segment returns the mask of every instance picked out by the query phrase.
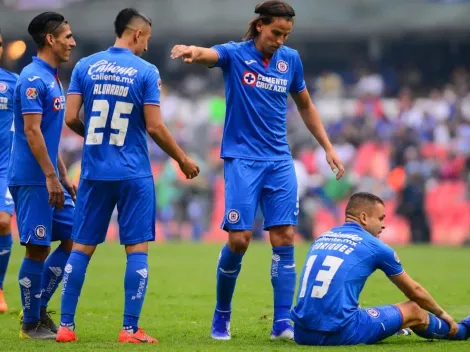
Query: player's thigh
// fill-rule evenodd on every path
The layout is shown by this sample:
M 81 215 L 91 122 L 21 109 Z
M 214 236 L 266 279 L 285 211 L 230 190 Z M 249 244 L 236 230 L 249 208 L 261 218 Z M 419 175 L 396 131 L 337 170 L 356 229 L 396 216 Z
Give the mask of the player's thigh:
M 6 213 L 10 215 L 10 221 L 13 214 L 14 210 L 14 201 L 10 191 L 8 187 L 8 181 L 6 177 L 0 177 L 0 212 L 2 212 Z
M 117 203 L 120 240 L 121 244 L 126 245 L 132 245 L 149 241 L 155 241 L 156 203 L 155 188 L 153 176 L 143 178 L 121 181 L 119 183 L 119 195 Z
M 265 220 L 264 228 L 268 229 L 273 226 L 284 225 L 297 225 L 299 210 L 297 182 L 294 165 L 292 160 L 273 162 L 273 167 L 267 175 L 261 195 L 261 207 Z
M 387 305 L 385 306 L 381 306 L 363 309 L 360 310 L 356 318 L 356 321 L 350 326 L 354 329 L 349 331 L 348 336 L 344 336 L 344 344 L 373 344 L 393 335 L 399 331 L 402 325 L 403 319 L 400 311 L 395 305 Z
M 221 226 L 225 231 L 234 230 L 252 230 L 253 224 L 260 198 L 261 191 L 263 187 L 264 177 L 268 162 L 240 159 L 230 159 L 224 159 L 225 198 L 225 214 Z
M 30 244 L 49 247 L 52 239 L 52 229 L 53 209 L 48 203 L 49 195 L 46 186 L 12 186 L 10 189 L 15 205 L 19 235 L 21 245 Z
M 72 238 L 74 242 L 85 245 L 97 245 L 105 241 L 110 220 L 117 201 L 116 192 L 116 182 L 112 181 L 97 181 L 81 179 L 79 184 L 75 206 Z
M 53 217 L 52 234 L 52 241 L 58 241 L 67 240 L 72 238 L 72 232 L 73 228 L 74 216 L 75 205 L 72 198 L 68 192 L 64 189 L 65 201 L 63 209 L 54 209 Z

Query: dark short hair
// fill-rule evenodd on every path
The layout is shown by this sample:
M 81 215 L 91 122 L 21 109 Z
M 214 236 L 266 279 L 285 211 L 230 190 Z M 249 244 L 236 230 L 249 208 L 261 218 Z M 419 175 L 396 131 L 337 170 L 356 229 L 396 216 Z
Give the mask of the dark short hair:
M 352 195 L 349 200 L 347 204 L 345 212 L 346 216 L 354 209 L 357 211 L 362 208 L 372 206 L 377 204 L 377 203 L 381 204 L 385 206 L 384 201 L 379 197 L 371 193 L 365 192 L 359 192 Z
M 283 1 L 277 0 L 270 0 L 256 6 L 254 11 L 258 16 L 249 22 L 249 27 L 243 39 L 244 41 L 254 39 L 258 35 L 257 26 L 258 21 L 262 21 L 262 23 L 267 25 L 273 22 L 273 17 L 282 17 L 292 21 L 295 14 L 294 8 L 287 3 Z
M 143 20 L 152 26 L 151 20 L 146 16 L 133 8 L 125 8 L 119 12 L 116 18 L 114 23 L 115 31 L 117 37 L 121 38 L 125 30 L 131 21 L 135 18 L 139 18 Z
M 45 47 L 45 39 L 48 33 L 52 34 L 56 36 L 58 28 L 63 24 L 68 24 L 63 15 L 55 12 L 45 12 L 36 16 L 30 23 L 28 27 L 28 32 L 31 36 L 39 48 Z

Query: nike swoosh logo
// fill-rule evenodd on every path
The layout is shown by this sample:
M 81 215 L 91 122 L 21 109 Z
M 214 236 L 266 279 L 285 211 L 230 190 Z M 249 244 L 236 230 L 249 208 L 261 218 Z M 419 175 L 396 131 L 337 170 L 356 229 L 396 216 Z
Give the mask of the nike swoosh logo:
M 297 266 L 295 264 L 291 265 L 286 265 L 283 267 L 287 269 L 294 268 Z
M 256 60 L 245 60 L 245 63 L 248 65 L 252 65 L 250 64 L 256 63 Z
M 225 270 L 221 268 L 218 269 L 223 273 L 228 274 L 236 273 L 238 271 L 236 270 Z
M 4 255 L 10 252 L 10 250 L 2 250 L 1 252 L 0 250 L 0 255 Z
M 39 76 L 34 76 L 30 78 L 28 78 L 29 81 L 32 82 L 40 78 Z
M 137 337 L 135 337 L 133 336 L 132 338 L 140 342 L 144 343 L 148 343 L 148 339 L 147 338 L 141 339 Z

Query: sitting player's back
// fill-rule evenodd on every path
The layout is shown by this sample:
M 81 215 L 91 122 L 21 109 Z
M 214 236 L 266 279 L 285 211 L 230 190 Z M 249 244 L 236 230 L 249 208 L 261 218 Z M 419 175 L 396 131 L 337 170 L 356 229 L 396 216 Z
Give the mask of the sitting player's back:
M 348 222 L 342 226 L 336 227 L 320 236 L 311 246 L 302 276 L 301 285 L 298 296 L 298 302 L 292 312 L 292 317 L 295 323 L 305 330 L 310 330 L 330 332 L 338 331 L 350 322 L 360 310 L 358 300 L 367 279 L 376 269 L 381 269 L 389 276 L 400 274 L 403 270 L 397 256 L 391 248 L 363 229 L 358 223 Z
M 159 105 L 159 101 L 152 97 L 147 97 L 146 92 L 158 90 L 160 85 L 160 80 L 157 68 L 135 55 L 129 49 L 112 47 L 107 50 L 82 59 L 77 65 L 73 76 L 69 94 L 83 94 L 83 98 L 85 117 L 85 140 L 82 164 L 82 178 L 97 180 L 121 180 L 151 176 L 151 170 L 147 145 L 145 120 L 143 112 L 144 106 L 150 104 Z

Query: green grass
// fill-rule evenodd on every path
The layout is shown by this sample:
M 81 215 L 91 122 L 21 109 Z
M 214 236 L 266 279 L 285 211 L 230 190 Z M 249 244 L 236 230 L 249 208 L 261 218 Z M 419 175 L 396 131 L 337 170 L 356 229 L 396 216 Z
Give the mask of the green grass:
M 392 337 L 377 345 L 337 348 L 300 347 L 291 342 L 269 341 L 269 334 L 272 322 L 272 291 L 269 277 L 271 252 L 268 245 L 253 243 L 244 259 L 242 271 L 238 281 L 233 304 L 232 341 L 212 341 L 209 336 L 210 326 L 215 297 L 215 266 L 221 245 L 165 244 L 155 244 L 150 247 L 150 280 L 140 325 L 160 341 L 159 345 L 120 345 L 116 341 L 122 322 L 123 298 L 123 274 L 125 266 L 124 250 L 116 244 L 105 244 L 98 249 L 89 267 L 77 314 L 77 332 L 80 339 L 78 343 L 60 345 L 54 342 L 23 341 L 18 339 L 19 325 L 17 317 L 20 308 L 19 291 L 16 277 L 24 250 L 18 246 L 14 248 L 10 269 L 5 282 L 6 295 L 10 309 L 8 314 L 0 316 L 0 351 L 138 350 L 193 351 L 239 351 L 243 350 L 262 351 L 312 350 L 317 351 L 331 350 L 336 351 L 356 350 L 377 351 L 459 351 L 470 350 L 470 342 L 429 342 L 415 336 L 407 337 Z M 407 247 L 398 249 L 402 262 L 409 273 L 429 290 L 440 304 L 456 319 L 461 319 L 470 314 L 470 248 L 451 248 Z M 372 306 L 399 302 L 406 299 L 381 273 L 375 273 L 367 284 L 361 297 L 361 306 Z M 307 245 L 297 246 L 296 257 L 299 272 L 306 254 Z M 58 311 L 60 307 L 60 291 L 52 300 L 50 308 Z

